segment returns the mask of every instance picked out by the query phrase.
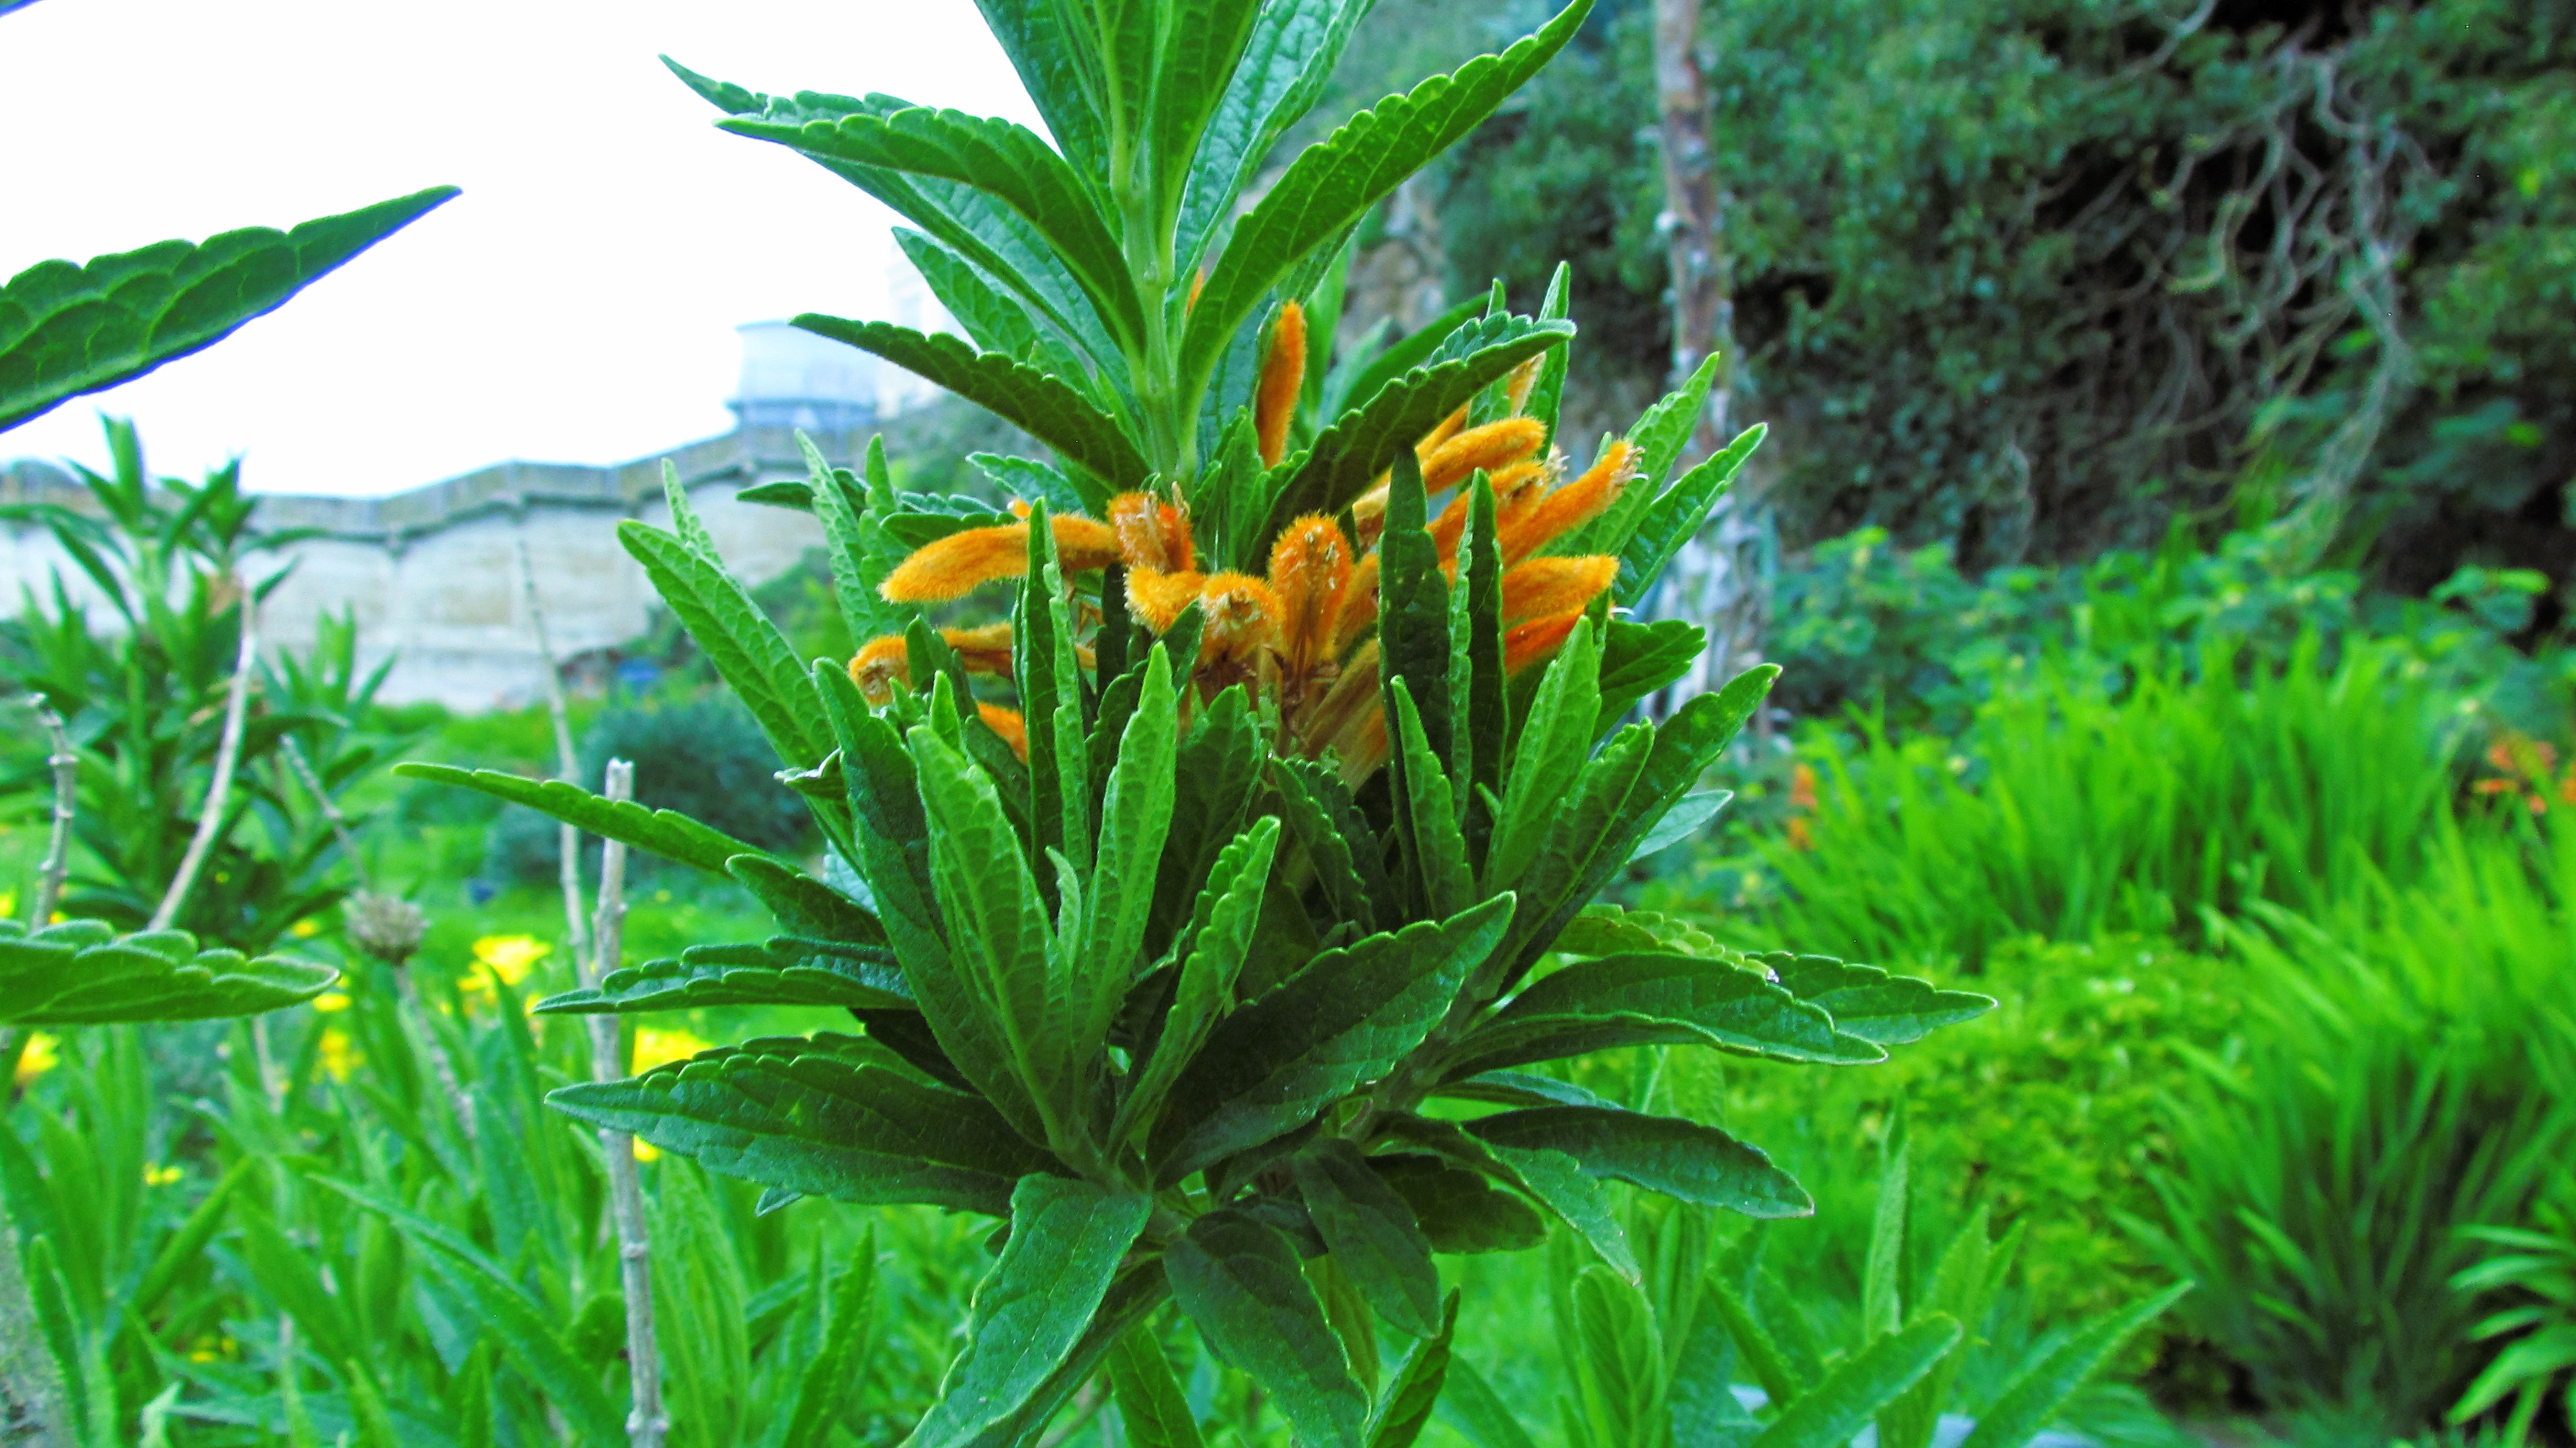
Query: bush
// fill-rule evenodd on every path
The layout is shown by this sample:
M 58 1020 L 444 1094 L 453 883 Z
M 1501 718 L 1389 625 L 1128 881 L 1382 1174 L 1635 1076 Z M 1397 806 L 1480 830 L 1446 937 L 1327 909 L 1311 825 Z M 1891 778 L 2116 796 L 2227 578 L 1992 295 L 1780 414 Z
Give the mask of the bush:
M 791 853 L 808 845 L 811 823 L 799 798 L 774 778 L 777 760 L 750 715 L 726 696 L 711 697 L 653 706 L 617 706 L 601 712 L 583 736 L 578 758 L 583 780 L 601 780 L 608 760 L 621 757 L 635 764 L 635 799 L 652 807 L 681 811 L 751 845 Z M 550 884 L 558 877 L 559 825 L 531 810 L 513 806 L 500 812 L 487 837 L 483 878 L 494 883 Z M 680 872 L 654 856 L 639 852 L 629 855 L 630 871 L 642 875 Z M 593 840 L 586 868 L 595 880 L 598 844 Z
M 2246 967 L 2247 1039 L 2242 1052 L 2210 1060 L 2171 1114 L 2176 1166 L 2157 1181 L 2162 1210 L 2140 1236 L 2163 1263 L 2201 1283 L 2183 1317 L 2239 1369 L 2240 1386 L 2268 1408 L 2306 1410 L 2396 1436 L 2426 1428 L 2455 1401 L 2493 1349 L 2473 1340 L 2482 1306 L 2452 1281 L 2485 1250 L 2466 1228 L 2521 1223 L 2556 1154 L 2576 1132 L 2576 1104 L 2534 1084 L 2568 1080 L 2576 1042 L 2561 1013 L 2576 957 L 2564 923 L 2576 877 L 2576 832 L 2559 826 L 2541 843 L 2451 832 L 2422 888 L 2340 912 L 2330 929 L 2271 912 L 2264 925 L 2230 932 Z

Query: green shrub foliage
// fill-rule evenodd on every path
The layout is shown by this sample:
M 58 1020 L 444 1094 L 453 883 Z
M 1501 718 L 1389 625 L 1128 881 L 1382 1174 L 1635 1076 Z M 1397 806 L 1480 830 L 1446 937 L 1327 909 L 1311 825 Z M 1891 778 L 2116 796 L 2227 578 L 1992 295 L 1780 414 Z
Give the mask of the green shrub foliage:
M 1622 1277 L 1638 1275 L 1607 1182 L 1763 1217 L 1809 1212 L 1808 1194 L 1755 1147 L 1703 1122 L 1624 1109 L 1532 1069 L 1614 1045 L 1687 1044 L 1820 1065 L 1867 1062 L 1992 1002 L 1815 956 L 1748 957 L 1585 910 L 1624 865 L 1720 803 L 1692 792 L 1771 685 L 1758 668 L 1651 725 L 1622 717 L 1698 652 L 1699 630 L 1612 617 L 1658 572 L 1759 435 L 1687 471 L 1677 466 L 1708 381 L 1666 400 L 1572 482 L 1546 457 L 1573 331 L 1562 287 L 1534 317 L 1477 307 L 1385 354 L 1311 358 L 1287 339 L 1330 335 L 1352 232 L 1372 207 L 1533 76 L 1585 18 L 1584 0 L 1498 53 L 1385 99 L 1294 156 L 1247 209 L 1238 198 L 1322 84 L 1362 7 L 1353 0 L 1168 0 L 1111 11 L 999 0 L 984 9 L 1053 135 L 875 96 L 766 96 L 682 72 L 736 132 L 797 150 L 887 202 L 920 229 L 905 241 L 972 340 L 810 315 L 799 324 L 878 353 L 1004 415 L 1056 457 L 990 460 L 1031 513 L 896 490 L 880 450 L 857 477 L 815 461 L 801 497 L 823 526 L 857 659 L 803 662 L 730 574 L 676 487 L 670 533 L 628 523 L 624 541 L 775 749 L 830 847 L 821 880 L 676 815 L 495 776 L 445 774 L 740 881 L 779 921 L 768 942 L 702 945 L 539 1007 L 554 1013 L 766 1001 L 848 1005 L 856 1033 L 743 1042 L 622 1081 L 557 1090 L 557 1107 L 793 1197 L 933 1205 L 1010 1219 L 941 1398 L 913 1433 L 917 1446 L 1024 1443 L 1103 1363 L 1140 1414 L 1168 1398 L 1151 1354 L 1118 1346 L 1167 1300 L 1317 1448 L 1409 1444 L 1446 1371 L 1449 1315 L 1434 1252 L 1526 1245 L 1532 1221 L 1563 1225 Z M 923 607 L 1007 581 L 1010 625 L 934 630 Z M 1417 1342 L 1401 1373 L 1379 1383 L 1369 1315 Z

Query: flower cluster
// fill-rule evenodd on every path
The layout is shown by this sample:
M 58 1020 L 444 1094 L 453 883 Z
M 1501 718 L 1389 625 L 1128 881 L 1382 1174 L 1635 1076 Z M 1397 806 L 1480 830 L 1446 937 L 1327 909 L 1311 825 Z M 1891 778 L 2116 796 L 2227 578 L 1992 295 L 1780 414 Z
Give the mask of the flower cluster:
M 1113 497 L 1105 519 L 1073 514 L 1048 520 L 1060 566 L 1068 577 L 1120 566 L 1131 616 L 1157 635 L 1169 633 L 1193 605 L 1200 611 L 1199 647 L 1192 674 L 1202 699 L 1241 683 L 1263 700 L 1282 751 L 1336 760 L 1353 783 L 1382 765 L 1389 748 L 1378 677 L 1379 549 L 1392 479 L 1382 473 L 1348 510 L 1350 524 L 1318 513 L 1293 519 L 1273 541 L 1264 574 L 1201 568 L 1185 505 L 1154 490 Z M 1533 358 L 1507 380 L 1508 415 L 1472 427 L 1463 406 L 1418 440 L 1415 450 L 1427 496 L 1449 500 L 1428 526 L 1442 569 L 1454 582 L 1478 474 L 1494 494 L 1506 670 L 1514 674 L 1553 655 L 1594 600 L 1616 580 L 1619 561 L 1609 556 L 1542 556 L 1543 550 L 1608 509 L 1637 473 L 1637 449 L 1625 439 L 1611 441 L 1591 467 L 1569 480 L 1563 455 L 1547 448 L 1546 425 L 1524 413 L 1539 362 Z M 959 599 L 986 584 L 1027 574 L 1030 508 L 1014 501 L 1021 522 L 962 530 L 918 548 L 886 577 L 879 591 L 890 603 L 927 604 Z M 1255 436 L 1263 465 L 1275 468 L 1284 458 L 1307 354 L 1302 309 L 1289 302 L 1272 327 L 1253 400 Z M 891 634 L 866 643 L 849 663 L 850 676 L 870 702 L 884 703 L 909 670 L 905 639 Z M 1005 622 L 941 631 L 967 673 L 1011 677 L 1013 632 Z M 1025 725 L 1016 712 L 988 703 L 977 706 L 984 721 L 1024 754 Z

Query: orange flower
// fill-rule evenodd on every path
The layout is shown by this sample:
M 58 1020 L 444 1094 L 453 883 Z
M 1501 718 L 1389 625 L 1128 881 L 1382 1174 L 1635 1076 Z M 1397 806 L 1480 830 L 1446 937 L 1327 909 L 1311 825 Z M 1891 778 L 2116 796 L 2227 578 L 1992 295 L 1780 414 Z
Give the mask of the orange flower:
M 1273 328 L 1256 389 L 1255 426 L 1259 454 L 1265 467 L 1275 467 L 1282 459 L 1307 369 L 1306 323 L 1301 305 L 1294 300 L 1284 303 Z
M 1279 637 L 1280 602 L 1270 586 L 1261 579 L 1238 572 L 1225 572 L 1207 577 L 1199 597 L 1205 618 L 1199 661 L 1200 668 L 1249 662 L 1258 649 L 1275 646 Z
M 1507 674 L 1516 674 L 1531 665 L 1551 657 L 1571 634 L 1583 615 L 1579 610 L 1521 624 L 1506 631 L 1504 641 L 1504 665 Z
M 1787 822 L 1787 834 L 1791 848 L 1800 852 L 1812 852 L 1815 847 L 1811 831 L 1806 818 L 1792 817 Z
M 1506 393 L 1511 411 L 1516 417 L 1524 411 L 1545 358 L 1545 353 L 1532 357 L 1516 367 L 1506 381 Z
M 1177 507 L 1140 492 L 1128 492 L 1112 498 L 1109 510 L 1117 558 L 1133 570 L 1149 569 L 1168 572 L 1189 572 L 1195 564 L 1192 534 L 1185 514 Z
M 979 718 L 1008 744 L 1025 763 L 1027 757 L 1027 744 L 1024 720 L 1019 712 L 980 701 L 977 706 Z
M 1818 777 L 1811 765 L 1800 763 L 1793 767 L 1789 797 L 1789 802 L 1793 809 L 1813 811 L 1819 808 L 1818 790 Z
M 869 703 L 881 705 L 891 699 L 893 686 L 909 677 L 908 651 L 904 635 L 895 634 L 872 639 L 851 660 L 847 671 Z M 977 627 L 941 630 L 942 639 L 956 652 L 963 668 L 970 674 L 983 674 L 1008 679 L 1012 676 L 1012 624 L 1004 622 Z
M 1636 447 L 1623 438 L 1610 443 L 1594 466 L 1575 480 L 1514 511 L 1514 515 L 1497 523 L 1504 560 L 1515 563 L 1605 511 L 1636 474 Z
M 1308 515 L 1293 521 L 1274 544 L 1269 561 L 1269 586 L 1275 600 L 1286 676 L 1292 680 L 1305 680 L 1338 654 L 1333 648 L 1337 620 L 1354 571 L 1351 546 L 1336 521 L 1321 515 Z
M 1380 556 L 1372 550 L 1359 560 L 1344 591 L 1344 600 L 1335 622 L 1332 638 L 1332 652 L 1337 656 L 1348 653 L 1353 642 L 1377 620 L 1379 608 L 1379 581 Z
M 1017 523 L 964 530 L 932 542 L 908 556 L 886 579 L 878 590 L 887 601 L 899 603 L 937 602 L 958 598 L 987 582 L 1024 576 L 1027 570 L 1028 524 Z M 1062 568 L 1068 573 L 1101 568 L 1119 559 L 1116 535 L 1108 525 L 1077 515 L 1053 517 L 1051 524 Z
M 1507 626 L 1536 618 L 1579 613 L 1616 579 L 1619 563 L 1614 557 L 1595 555 L 1582 557 L 1529 559 L 1507 569 L 1500 580 L 1503 621 Z
M 1480 468 L 1490 473 L 1525 460 L 1545 443 L 1545 427 L 1534 418 L 1508 418 L 1463 431 L 1420 456 L 1426 493 L 1435 494 L 1460 485 Z
M 1194 571 L 1165 572 L 1149 567 L 1137 567 L 1127 577 L 1128 603 L 1134 615 L 1156 634 L 1168 632 L 1191 603 L 1196 602 L 1206 581 L 1205 576 Z

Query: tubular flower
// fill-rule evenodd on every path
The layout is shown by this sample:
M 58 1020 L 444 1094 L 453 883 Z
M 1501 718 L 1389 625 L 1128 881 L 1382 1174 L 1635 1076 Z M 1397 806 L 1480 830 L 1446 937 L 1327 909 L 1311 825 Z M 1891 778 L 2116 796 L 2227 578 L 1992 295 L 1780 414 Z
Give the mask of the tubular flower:
M 1184 610 L 1199 599 L 1206 577 L 1194 571 L 1166 572 L 1140 565 L 1127 578 L 1128 602 L 1135 615 L 1157 634 L 1168 632 Z
M 1275 599 L 1281 641 L 1283 684 L 1293 693 L 1302 693 L 1303 682 L 1314 677 L 1337 656 L 1337 623 L 1354 571 L 1351 546 L 1336 522 L 1320 515 L 1307 515 L 1292 522 L 1273 546 L 1268 565 L 1269 587 Z
M 1433 495 L 1459 485 L 1480 469 L 1490 473 L 1529 458 L 1545 443 L 1545 426 L 1536 419 L 1512 417 L 1460 432 L 1421 458 L 1425 490 Z
M 1507 674 L 1519 673 L 1530 665 L 1551 657 L 1570 635 L 1582 616 L 1581 610 L 1532 621 L 1507 630 L 1504 639 L 1504 666 Z
M 879 587 L 882 598 L 895 603 L 939 602 L 958 598 L 987 582 L 1024 576 L 1027 570 L 1028 524 L 1019 523 L 963 530 L 918 549 L 893 570 Z M 1118 560 L 1117 539 L 1110 526 L 1075 514 L 1050 520 L 1062 566 L 1067 572 L 1098 569 Z
M 1257 385 L 1255 403 L 1255 434 L 1263 467 L 1275 467 L 1285 454 L 1288 435 L 1307 370 L 1306 324 L 1301 304 L 1292 300 L 1284 304 L 1273 327 Z
M 1201 670 L 1255 663 L 1259 651 L 1277 646 L 1280 605 L 1271 587 L 1263 579 L 1237 572 L 1223 572 L 1206 578 L 1200 596 L 1205 621 L 1199 660 Z
M 1177 507 L 1141 492 L 1128 492 L 1112 498 L 1109 508 L 1116 558 L 1086 565 L 1099 568 L 1109 561 L 1123 561 L 1130 569 L 1175 572 L 1191 571 L 1195 564 L 1192 536 L 1186 515 Z
M 1508 377 L 1506 383 L 1506 395 L 1510 409 L 1515 416 L 1524 412 L 1545 358 L 1543 354 L 1530 358 L 1516 367 Z
M 1619 563 L 1614 557 L 1596 556 L 1533 558 L 1505 569 L 1501 581 L 1502 618 L 1507 627 L 1534 619 L 1578 614 L 1617 578 Z
M 1019 712 L 980 701 L 977 705 L 978 715 L 982 722 L 991 729 L 1025 762 L 1028 754 L 1024 717 Z
M 1603 513 L 1636 474 L 1636 447 L 1622 438 L 1609 444 L 1594 465 L 1578 478 L 1524 504 L 1507 516 L 1498 515 L 1497 534 L 1505 562 L 1515 562 Z
M 891 698 L 894 685 L 909 678 L 908 649 L 903 635 L 886 635 L 869 641 L 851 660 L 847 671 L 865 699 L 873 705 L 883 705 Z M 984 674 L 1007 679 L 1012 676 L 1013 625 L 1004 622 L 973 628 L 942 629 L 941 637 L 958 656 L 962 667 L 970 674 Z
M 1363 632 L 1376 622 L 1378 615 L 1378 581 L 1380 565 L 1379 555 L 1372 550 L 1359 560 L 1344 591 L 1343 601 L 1335 622 L 1333 636 L 1333 652 L 1338 655 L 1347 653 Z

